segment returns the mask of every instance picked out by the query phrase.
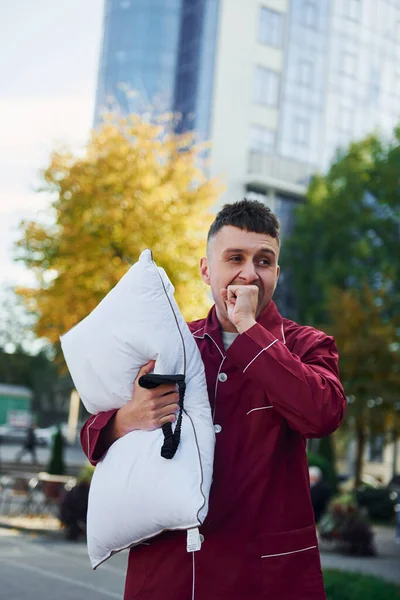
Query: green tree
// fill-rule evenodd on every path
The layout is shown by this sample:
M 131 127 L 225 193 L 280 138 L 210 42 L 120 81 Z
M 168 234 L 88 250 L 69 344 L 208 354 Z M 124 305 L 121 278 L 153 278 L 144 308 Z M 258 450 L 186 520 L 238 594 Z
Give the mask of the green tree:
M 0 287 L 0 350 L 10 354 L 16 352 L 26 355 L 33 355 L 46 347 L 43 340 L 40 340 L 35 336 L 34 331 L 36 316 L 28 311 L 23 299 L 16 293 L 13 287 L 6 285 Z
M 328 305 L 333 289 L 361 289 L 365 283 L 372 289 L 380 289 L 384 284 L 391 297 L 393 315 L 400 312 L 400 247 L 400 187 L 398 183 L 398 175 L 400 171 L 400 128 L 396 128 L 392 141 L 386 142 L 375 136 L 370 136 L 359 142 L 351 144 L 347 151 L 339 153 L 336 160 L 326 175 L 316 175 L 311 181 L 305 202 L 298 207 L 292 232 L 282 248 L 281 264 L 283 271 L 290 277 L 291 289 L 296 310 L 295 318 L 304 323 L 320 326 L 326 323 L 328 318 Z
M 361 290 L 337 290 L 332 293 L 329 305 L 330 325 L 326 328 L 334 336 L 339 349 L 341 378 L 349 398 L 348 415 L 353 422 L 357 444 L 355 466 L 356 485 L 359 484 L 366 441 L 369 433 L 385 432 L 387 417 L 394 414 L 400 387 L 400 363 L 398 322 L 390 317 L 392 310 L 392 301 L 385 290 L 375 291 L 365 285 Z
M 94 131 L 83 155 L 55 151 L 44 174 L 44 190 L 53 194 L 51 221 L 47 224 L 34 221 L 22 224 L 22 236 L 18 244 L 18 258 L 36 274 L 37 286 L 19 291 L 38 315 L 36 333 L 57 344 L 59 337 L 88 314 L 120 279 L 144 248 L 150 247 L 158 264 L 165 268 L 175 286 L 177 300 L 186 318 L 201 317 L 208 304 L 207 293 L 198 275 L 198 260 L 205 249 L 205 233 L 211 218 L 209 208 L 216 202 L 218 191 L 215 180 L 208 180 L 200 166 L 204 163 L 205 147 L 197 145 L 190 134 L 176 135 L 173 131 L 173 117 L 160 117 L 156 123 L 148 123 L 137 115 L 107 123 L 101 130 Z
M 355 425 L 357 438 L 357 478 L 361 473 L 362 456 L 368 433 L 372 431 L 368 403 L 374 402 L 373 425 L 375 429 L 385 422 L 386 415 L 393 409 L 394 395 L 393 379 L 396 375 L 398 355 L 397 317 L 400 313 L 400 232 L 400 187 L 397 182 L 400 169 L 400 128 L 397 128 L 389 142 L 372 135 L 339 152 L 327 175 L 315 175 L 311 180 L 306 199 L 296 210 L 293 230 L 283 246 L 281 260 L 282 271 L 289 279 L 295 312 L 292 316 L 301 322 L 328 330 L 335 336 L 341 357 L 341 373 L 347 395 L 355 401 L 349 405 L 348 413 Z
M 335 482 L 334 491 L 336 491 L 337 483 L 337 478 L 336 459 L 335 452 L 334 439 L 332 435 L 320 439 L 318 451 L 319 455 L 323 457 L 329 463 L 331 470 L 333 474 L 333 478 Z
M 52 448 L 51 455 L 48 467 L 48 473 L 54 475 L 65 475 L 64 449 L 64 439 L 62 435 L 61 428 L 58 426 L 57 430 L 53 437 L 52 444 Z

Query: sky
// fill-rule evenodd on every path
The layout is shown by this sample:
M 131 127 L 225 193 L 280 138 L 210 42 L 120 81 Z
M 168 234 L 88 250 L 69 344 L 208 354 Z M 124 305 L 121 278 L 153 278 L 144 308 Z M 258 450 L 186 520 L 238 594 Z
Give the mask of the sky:
M 60 145 L 76 149 L 85 143 L 92 125 L 102 32 L 103 0 L 0 0 L 0 286 L 33 283 L 33 278 L 23 266 L 13 261 L 13 245 L 18 236 L 18 225 L 21 219 L 34 218 L 49 205 L 49 197 L 35 191 L 40 183 L 39 171 L 46 167 L 52 149 Z

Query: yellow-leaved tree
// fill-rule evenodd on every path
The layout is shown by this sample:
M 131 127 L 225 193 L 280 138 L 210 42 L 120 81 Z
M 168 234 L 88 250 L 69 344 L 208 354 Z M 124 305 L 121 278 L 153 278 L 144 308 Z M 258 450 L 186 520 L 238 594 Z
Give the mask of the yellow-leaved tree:
M 190 134 L 176 135 L 173 130 L 173 116 L 167 115 L 149 123 L 136 114 L 126 118 L 108 119 L 100 130 L 94 131 L 83 155 L 54 151 L 44 174 L 44 190 L 52 193 L 54 198 L 46 223 L 37 221 L 22 222 L 22 235 L 17 244 L 18 258 L 36 274 L 36 286 L 18 290 L 38 316 L 36 334 L 56 344 L 60 336 L 87 315 L 120 279 L 145 248 L 151 248 L 156 262 L 166 270 L 175 287 L 177 301 L 186 319 L 201 318 L 210 304 L 206 289 L 199 276 L 198 265 L 200 256 L 204 253 L 206 232 L 212 218 L 210 208 L 216 202 L 219 191 L 216 181 L 207 179 L 200 165 L 204 163 L 205 147 L 197 144 Z

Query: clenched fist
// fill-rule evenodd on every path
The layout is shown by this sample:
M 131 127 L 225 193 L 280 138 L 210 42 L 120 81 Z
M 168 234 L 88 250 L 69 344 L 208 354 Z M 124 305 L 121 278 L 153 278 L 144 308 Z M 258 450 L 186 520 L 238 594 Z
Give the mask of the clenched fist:
M 253 285 L 231 285 L 221 291 L 222 300 L 224 300 L 229 320 L 236 328 L 239 333 L 242 333 L 251 327 L 256 323 L 256 316 L 259 297 L 259 290 L 257 286 Z

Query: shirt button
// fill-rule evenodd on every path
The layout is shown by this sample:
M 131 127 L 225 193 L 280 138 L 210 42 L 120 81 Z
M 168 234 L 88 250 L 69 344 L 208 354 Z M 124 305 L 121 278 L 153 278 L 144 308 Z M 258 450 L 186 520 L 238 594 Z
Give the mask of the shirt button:
M 218 376 L 218 380 L 221 382 L 226 382 L 228 378 L 226 373 L 221 372 Z
M 223 430 L 222 429 L 221 425 L 217 424 L 216 425 L 215 423 L 214 428 L 215 433 L 219 433 Z

